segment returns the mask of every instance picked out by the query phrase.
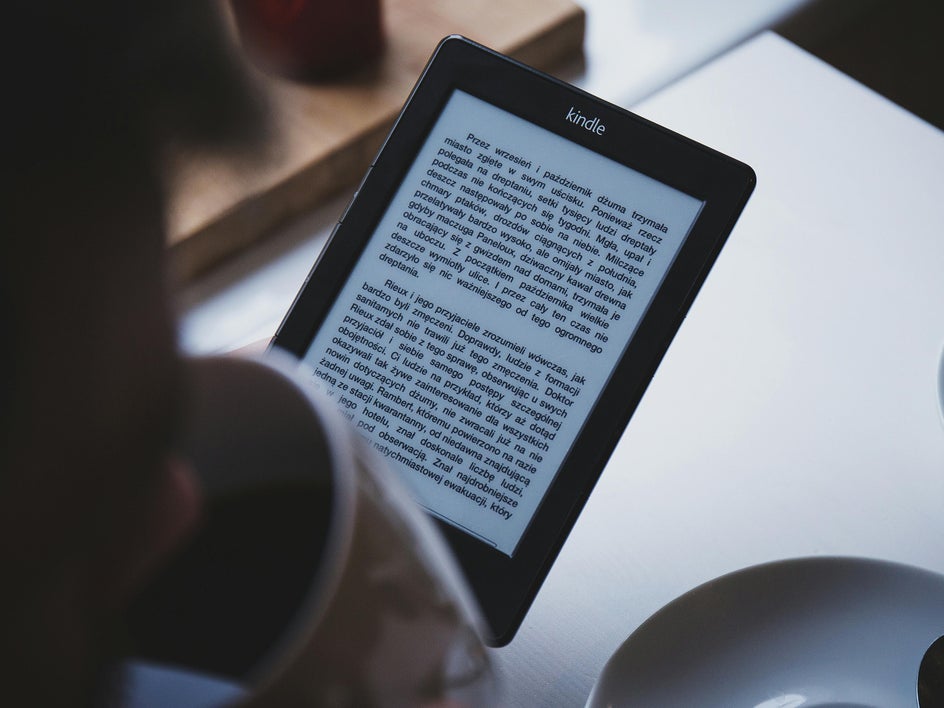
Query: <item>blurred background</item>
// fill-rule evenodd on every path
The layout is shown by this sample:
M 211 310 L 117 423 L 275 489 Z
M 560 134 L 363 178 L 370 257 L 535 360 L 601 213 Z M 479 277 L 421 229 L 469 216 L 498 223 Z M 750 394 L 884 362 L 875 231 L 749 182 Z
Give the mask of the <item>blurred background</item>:
M 781 35 L 940 129 L 944 127 L 944 46 L 944 4 L 936 0 L 818 0 L 802 7 L 773 28 Z

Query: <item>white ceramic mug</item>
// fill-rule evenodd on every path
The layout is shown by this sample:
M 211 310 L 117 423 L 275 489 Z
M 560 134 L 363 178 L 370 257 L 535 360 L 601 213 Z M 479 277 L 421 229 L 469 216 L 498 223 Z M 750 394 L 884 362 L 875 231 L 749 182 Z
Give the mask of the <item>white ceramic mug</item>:
M 190 545 L 137 602 L 129 620 L 131 655 L 127 698 L 130 705 L 144 705 L 156 700 L 173 701 L 175 706 L 206 706 L 234 700 L 269 706 L 467 706 L 495 704 L 496 690 L 487 652 L 476 632 L 480 615 L 438 530 L 407 495 L 392 471 L 288 357 L 270 354 L 257 361 L 224 356 L 189 361 L 191 395 L 184 447 L 194 463 L 207 500 L 206 521 Z

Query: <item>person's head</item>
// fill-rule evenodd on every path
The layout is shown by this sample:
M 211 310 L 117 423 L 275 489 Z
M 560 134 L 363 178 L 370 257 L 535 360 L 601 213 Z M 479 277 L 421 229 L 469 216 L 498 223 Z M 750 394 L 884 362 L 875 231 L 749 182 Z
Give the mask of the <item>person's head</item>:
M 183 393 L 165 265 L 163 160 L 168 149 L 182 144 L 216 146 L 242 139 L 261 115 L 236 62 L 231 57 L 212 2 L 189 0 L 80 3 L 15 1 L 4 13 L 3 61 L 2 180 L 4 199 L 0 245 L 0 486 L 0 675 L 0 703 L 18 695 L 33 705 L 89 704 L 105 667 L 113 623 L 136 580 L 185 534 L 197 513 L 196 493 L 183 465 L 173 458 L 173 436 Z

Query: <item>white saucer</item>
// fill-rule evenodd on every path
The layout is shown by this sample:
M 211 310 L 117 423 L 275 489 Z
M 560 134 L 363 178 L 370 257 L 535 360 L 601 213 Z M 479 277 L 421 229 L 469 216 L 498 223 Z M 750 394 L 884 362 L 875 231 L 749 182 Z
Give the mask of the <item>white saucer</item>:
M 670 603 L 639 627 L 610 658 L 588 699 L 587 708 L 627 706 L 664 707 L 676 706 L 770 708 L 854 707 L 915 708 L 917 670 L 924 651 L 944 630 L 944 576 L 912 567 L 874 560 L 843 558 L 812 558 L 771 563 L 739 571 L 702 585 Z

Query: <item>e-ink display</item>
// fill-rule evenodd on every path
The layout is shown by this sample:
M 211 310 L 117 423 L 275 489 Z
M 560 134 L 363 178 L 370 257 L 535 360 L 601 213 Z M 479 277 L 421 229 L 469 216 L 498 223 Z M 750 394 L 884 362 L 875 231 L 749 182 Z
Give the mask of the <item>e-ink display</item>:
M 432 513 L 511 556 L 701 210 L 703 202 L 466 93 L 454 91 L 303 358 L 354 425 L 402 475 L 417 500 Z

